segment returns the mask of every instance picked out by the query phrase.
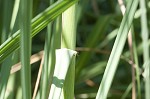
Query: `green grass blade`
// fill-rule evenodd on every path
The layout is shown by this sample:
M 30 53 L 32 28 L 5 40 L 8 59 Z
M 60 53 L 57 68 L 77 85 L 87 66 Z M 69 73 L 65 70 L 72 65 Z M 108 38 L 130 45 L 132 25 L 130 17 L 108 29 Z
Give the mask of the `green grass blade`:
M 66 48 L 70 49 L 75 50 L 76 44 L 76 26 L 77 24 L 76 13 L 77 15 L 76 11 L 77 11 L 76 9 L 77 5 L 75 4 L 68 9 L 62 14 L 62 35 L 61 48 Z M 75 63 L 73 62 L 70 66 L 68 70 L 68 73 L 67 73 L 65 81 L 64 80 L 63 92 L 61 93 L 63 98 L 66 99 L 73 99 L 74 97 L 74 89 L 75 73 Z M 62 99 L 61 97 L 60 99 Z
M 136 86 L 135 82 L 134 71 L 136 70 L 136 74 L 137 84 L 137 88 L 138 92 L 137 90 L 138 94 L 137 95 L 139 99 L 141 99 L 141 91 L 140 80 L 139 65 L 137 52 L 136 41 L 134 34 L 135 34 L 134 31 L 134 29 L 132 25 L 130 31 L 129 29 L 128 38 L 128 43 L 130 51 L 130 58 L 133 62 L 132 67 L 132 85 L 133 83 L 132 92 L 132 96 L 133 94 L 132 98 L 133 96 L 136 97 L 135 84 Z M 124 14 L 126 9 L 124 4 L 122 4 L 123 1 L 122 0 L 118 0 L 119 4 L 120 4 L 120 8 L 124 16 Z M 134 69 L 135 66 L 135 70 Z
M 150 49 L 149 51 L 148 36 L 149 38 L 148 28 L 147 24 L 148 24 L 147 20 L 147 16 L 146 12 L 147 12 L 146 8 L 146 4 L 145 2 L 147 1 L 143 0 L 140 0 L 141 14 L 141 27 L 142 33 L 143 47 L 143 57 L 144 63 L 143 67 L 144 65 L 145 76 L 144 74 L 145 78 L 145 99 L 150 99 L 150 93 L 149 95 L 150 91 L 150 58 L 149 53 Z
M 141 85 L 140 81 L 141 83 L 140 76 L 140 70 L 138 58 L 137 49 L 136 43 L 135 34 L 136 33 L 132 32 L 133 46 L 132 44 L 133 48 L 133 53 L 134 57 L 133 55 L 135 64 L 136 75 L 137 85 L 137 90 L 138 94 L 137 95 L 138 99 L 141 99 Z M 133 30 L 133 29 L 132 28 L 132 30 Z
M 48 25 L 47 30 L 45 45 L 45 56 L 44 60 L 45 59 L 43 68 L 43 72 L 42 76 L 43 80 L 41 82 L 41 90 L 40 88 L 41 94 L 41 99 L 47 99 L 48 97 L 49 92 L 51 87 L 52 81 L 55 65 L 55 50 L 60 48 L 61 36 L 61 21 L 60 17 L 61 19 L 60 15 L 57 19 Z M 52 1 L 51 3 L 53 3 Z
M 44 63 L 41 65 L 43 65 L 41 78 L 42 80 L 41 79 L 40 92 L 40 98 L 43 99 L 47 99 L 48 97 L 47 92 L 48 94 L 49 89 L 48 91 L 48 86 L 51 86 L 51 83 L 48 83 L 48 79 L 52 79 L 49 77 L 49 75 L 48 71 L 49 67 L 54 70 L 54 66 L 53 66 L 55 62 L 55 55 L 53 55 L 54 49 L 53 51 L 54 47 L 53 49 L 54 40 L 55 38 L 54 37 L 55 33 L 53 33 L 53 23 L 56 21 L 49 23 L 47 26 L 47 31 L 45 39 L 44 54 Z M 49 65 L 49 62 L 53 63 Z M 54 0 L 50 0 L 52 1 Z
M 62 41 L 61 46 L 64 48 L 75 49 L 76 43 L 76 19 L 75 15 L 76 17 L 76 12 L 75 11 L 76 7 L 74 4 L 73 6 L 66 10 L 62 15 L 62 32 L 63 30 L 62 37 Z
M 118 32 L 113 48 L 107 64 L 106 69 L 104 73 L 104 75 L 101 82 L 96 98 L 97 99 L 106 99 L 107 97 L 108 92 L 112 83 L 113 78 L 116 71 L 117 67 L 120 57 L 121 54 L 127 37 L 128 32 L 132 23 L 135 12 L 138 5 L 139 0 L 133 0 L 129 1 L 127 5 L 127 9 L 122 21 L 119 29 Z M 106 85 L 108 86 L 105 86 Z
M 21 66 L 22 64 L 21 73 L 21 79 L 22 89 L 23 95 L 23 99 L 31 99 L 31 68 L 30 64 L 31 48 L 31 28 L 30 23 L 31 25 L 32 11 L 32 0 L 21 0 L 20 5 L 20 9 L 19 13 L 20 17 L 19 24 L 20 22 L 21 40 L 20 38 L 21 44 Z M 22 19 L 23 17 L 23 21 Z M 27 17 L 24 17 L 25 16 Z
M 43 29 L 52 21 L 57 17 L 64 11 L 72 5 L 76 3 L 79 0 L 67 1 L 69 0 L 65 0 L 63 1 L 59 1 L 54 4 L 46 9 L 46 10 L 42 12 L 33 19 L 32 20 L 32 25 L 31 23 L 32 29 L 31 37 L 33 37 L 37 34 Z M 5 41 L 0 47 L 0 63 L 11 53 L 15 50 L 19 48 L 20 31 L 21 30 L 18 30 L 18 31 Z

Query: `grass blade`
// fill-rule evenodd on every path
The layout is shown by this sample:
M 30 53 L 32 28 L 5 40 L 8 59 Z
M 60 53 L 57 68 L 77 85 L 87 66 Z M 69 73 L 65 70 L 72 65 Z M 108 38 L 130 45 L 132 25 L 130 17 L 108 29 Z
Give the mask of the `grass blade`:
M 51 88 L 52 81 L 55 65 L 55 50 L 60 48 L 61 38 L 61 17 L 59 16 L 56 20 L 49 24 L 48 23 L 47 30 L 45 45 L 45 56 L 44 60 L 45 59 L 44 63 L 43 70 L 42 78 L 46 80 L 42 80 L 41 89 L 40 88 L 41 94 L 41 98 L 43 99 L 47 99 L 48 97 L 49 92 Z M 55 2 L 52 0 L 50 0 L 50 4 L 52 4 Z
M 32 0 L 21 0 L 20 5 L 20 13 L 19 11 L 20 16 L 20 27 L 21 39 L 20 38 L 21 42 L 21 66 L 22 64 L 21 72 L 21 79 L 22 89 L 23 95 L 23 99 L 31 99 L 31 68 L 30 64 L 31 48 L 31 28 L 30 23 L 31 25 L 32 9 Z M 24 17 L 23 21 L 21 18 L 23 18 Z M 26 16 L 25 18 L 24 16 Z
M 132 25 L 130 31 L 129 29 L 128 38 L 128 43 L 130 51 L 130 57 L 133 63 L 132 66 L 132 98 L 135 99 L 136 97 L 136 85 L 135 80 L 137 79 L 137 86 L 138 94 L 137 95 L 139 99 L 141 99 L 141 91 L 140 80 L 139 69 L 139 65 L 138 60 L 137 53 L 136 49 L 137 50 L 134 36 L 133 27 Z M 118 0 L 119 6 L 120 4 L 120 9 L 121 9 L 123 16 L 125 12 L 125 9 L 126 11 L 125 5 L 124 5 L 122 0 Z M 135 78 L 135 70 L 133 69 L 136 69 L 136 79 Z
M 62 14 L 62 36 L 61 47 L 63 48 L 67 48 L 73 50 L 75 50 L 76 44 L 76 34 L 77 20 L 76 16 L 77 12 L 76 13 L 77 9 L 76 11 L 77 5 L 75 4 L 68 9 Z M 66 78 L 64 82 L 63 91 L 61 94 L 62 98 L 60 99 L 64 98 L 65 99 L 73 99 L 74 97 L 74 88 L 75 72 L 75 63 L 73 62 L 68 69 L 68 74 L 67 72 Z
M 125 14 L 121 23 L 121 25 L 118 31 L 118 32 L 113 48 L 107 64 L 106 69 L 104 73 L 104 75 L 101 82 L 96 98 L 97 99 L 106 99 L 107 97 L 108 92 L 112 83 L 113 78 L 116 71 L 117 67 L 120 57 L 121 54 L 125 43 L 128 32 L 132 23 L 133 17 L 135 13 L 136 9 L 138 5 L 138 0 L 132 0 L 128 2 L 127 9 Z M 106 85 L 108 86 L 105 86 Z
M 141 14 L 141 27 L 142 33 L 143 47 L 143 57 L 144 63 L 143 67 L 144 65 L 145 76 L 144 74 L 145 78 L 145 99 L 150 99 L 150 93 L 149 95 L 150 91 L 150 84 L 149 86 L 150 82 L 150 62 L 149 49 L 148 38 L 149 36 L 147 23 L 146 8 L 145 2 L 147 1 L 144 0 L 140 0 Z

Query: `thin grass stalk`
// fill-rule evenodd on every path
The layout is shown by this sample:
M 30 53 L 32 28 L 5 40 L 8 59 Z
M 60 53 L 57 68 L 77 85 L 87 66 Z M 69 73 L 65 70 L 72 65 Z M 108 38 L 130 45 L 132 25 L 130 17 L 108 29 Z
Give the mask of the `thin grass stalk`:
M 146 15 L 147 13 L 145 0 L 140 0 L 141 15 L 141 28 L 142 32 L 141 30 L 142 35 L 143 49 L 143 54 L 144 66 L 143 64 L 145 75 L 144 74 L 145 78 L 145 99 L 150 99 L 150 93 L 149 95 L 150 91 L 150 61 L 149 50 L 148 39 L 149 35 L 147 23 L 147 15 Z
M 45 50 L 47 54 L 46 53 L 44 68 L 45 66 L 45 71 L 44 73 L 48 72 L 47 73 L 47 77 L 46 76 L 45 74 L 45 76 L 47 79 L 48 77 L 48 79 L 44 81 L 46 83 L 41 85 L 43 85 L 47 88 L 43 88 L 42 93 L 43 92 L 42 96 L 43 94 L 43 98 L 48 98 L 48 95 L 51 87 L 53 74 L 54 73 L 55 61 L 55 50 L 60 48 L 61 34 L 60 36 L 61 32 L 61 21 L 59 16 L 57 19 L 48 25 L 47 29 L 48 31 L 46 39 L 47 38 L 46 44 L 47 43 Z M 53 4 L 54 2 L 54 0 L 50 0 L 50 4 Z M 47 92 L 44 92 L 43 91 L 44 90 Z M 47 86 L 46 84 L 47 82 Z
M 135 64 L 134 62 L 134 67 L 136 71 L 136 75 L 137 85 L 137 92 L 138 90 L 137 98 L 140 99 L 141 99 L 141 86 L 140 73 L 139 61 L 138 60 L 137 49 L 135 39 L 136 41 L 134 32 L 132 32 L 133 46 L 133 50 L 134 60 Z
M 42 83 L 41 98 L 43 99 L 47 99 L 48 97 L 49 92 L 51 87 L 53 75 L 55 66 L 55 51 L 57 47 L 57 49 L 60 48 L 61 34 L 60 36 L 61 32 L 61 27 L 57 25 L 60 25 L 61 24 L 59 19 L 58 21 L 58 19 L 54 21 L 48 25 L 47 30 L 46 40 L 45 45 L 46 43 L 45 48 L 45 57 L 43 69 L 43 78 Z M 50 0 L 50 4 L 53 4 L 54 2 L 54 0 Z
M 124 46 L 125 44 L 126 38 L 131 25 L 133 20 L 133 17 L 135 13 L 139 1 L 137 0 L 132 0 L 130 1 L 129 1 L 127 5 L 127 9 L 120 26 L 115 42 L 110 56 L 107 64 L 106 69 L 104 73 L 104 75 L 101 82 L 96 98 L 97 99 L 106 99 L 107 97 L 108 92 L 112 83 L 112 81 L 114 77 L 120 57 L 121 54 Z M 108 86 L 105 86 L 106 85 Z
M 20 41 L 21 39 L 21 66 L 22 64 L 21 73 L 21 77 L 22 91 L 23 99 L 31 99 L 31 69 L 30 64 L 31 48 L 31 28 L 30 23 L 31 25 L 32 11 L 32 0 L 21 0 L 20 5 L 20 10 L 19 15 L 20 13 L 20 25 L 21 37 Z M 23 17 L 23 21 L 22 19 Z M 25 16 L 27 17 L 24 17 Z
M 41 84 L 40 89 L 40 98 L 43 99 L 48 99 L 46 97 L 48 96 L 46 95 L 48 90 L 47 91 L 48 83 L 49 76 L 48 75 L 49 61 L 50 55 L 49 57 L 50 50 L 52 50 L 51 46 L 53 45 L 54 33 L 52 33 L 52 24 L 50 24 L 52 23 L 48 24 L 48 30 L 46 34 L 45 41 L 44 54 L 45 52 L 44 58 L 44 62 L 42 72 Z M 51 59 L 50 61 L 52 61 Z
M 133 46 L 132 35 L 131 30 L 129 30 L 128 37 L 128 44 L 131 55 L 130 54 L 131 61 L 134 63 L 130 64 L 133 66 L 131 66 L 132 70 L 132 99 L 136 99 L 136 84 L 135 71 L 134 59 L 133 50 Z
M 30 64 L 32 64 L 42 59 L 43 53 L 43 51 L 41 51 L 31 56 L 30 60 Z M 20 70 L 21 68 L 21 62 L 18 63 L 12 66 L 10 73 L 12 74 Z
M 62 28 L 61 15 L 53 22 L 53 31 L 51 32 L 55 33 L 53 37 L 54 37 L 51 47 L 51 49 L 49 53 L 49 62 L 48 66 L 49 64 L 48 71 L 48 78 L 49 76 L 48 83 L 49 85 L 48 86 L 47 97 L 51 88 L 52 80 L 54 72 L 55 64 L 56 64 L 55 59 L 56 55 L 55 57 L 55 53 L 56 49 L 60 49 L 61 45 L 61 36 Z
M 43 54 L 40 65 L 37 78 L 34 90 L 33 94 L 32 99 L 35 99 L 36 95 L 38 90 L 39 84 L 41 77 L 42 70 L 44 61 L 44 54 Z
M 31 37 L 34 37 L 36 35 L 43 29 L 52 21 L 57 17 L 64 11 L 69 7 L 77 2 L 79 0 L 67 1 L 69 0 L 65 0 L 63 1 L 61 0 L 59 1 L 54 4 L 52 4 L 54 5 L 49 7 L 44 11 L 42 12 L 34 18 L 32 20 L 32 25 L 31 23 L 32 29 Z M 4 42 L 0 47 L 0 62 L 1 64 L 3 60 L 4 61 L 5 58 L 11 53 L 17 49 L 21 47 L 19 47 L 20 42 L 19 44 L 20 34 L 20 30 L 19 30 L 15 33 Z
M 138 59 L 136 49 L 135 41 L 134 36 L 133 29 L 132 27 L 129 31 L 128 36 L 128 43 L 130 51 L 131 55 L 130 53 L 131 57 L 130 55 L 132 63 L 132 99 L 136 99 L 136 81 L 135 81 L 137 78 L 137 82 L 138 94 L 138 98 L 141 99 L 141 94 L 140 79 L 139 70 Z M 124 15 L 126 9 L 124 4 L 123 1 L 124 0 L 118 0 L 118 4 L 119 3 L 122 14 Z M 135 76 L 135 68 L 136 70 L 136 79 Z

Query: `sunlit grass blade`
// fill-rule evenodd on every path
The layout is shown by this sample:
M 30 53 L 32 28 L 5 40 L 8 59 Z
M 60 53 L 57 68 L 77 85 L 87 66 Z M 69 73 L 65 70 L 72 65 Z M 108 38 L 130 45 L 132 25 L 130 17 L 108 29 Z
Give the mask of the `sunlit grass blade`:
M 20 14 L 20 21 L 19 19 L 20 26 L 21 40 L 20 38 L 21 51 L 20 49 L 21 55 L 21 66 L 22 64 L 21 73 L 21 79 L 22 91 L 23 99 L 31 99 L 31 68 L 30 64 L 31 48 L 31 28 L 30 23 L 31 25 L 32 11 L 32 0 L 21 0 L 20 5 L 19 16 Z M 23 17 L 23 21 L 22 19 Z M 27 17 L 24 17 L 25 16 Z
M 128 32 L 132 23 L 135 12 L 138 5 L 139 0 L 132 0 L 130 1 L 129 1 L 127 5 L 127 9 L 122 21 L 119 29 L 118 32 L 113 48 L 107 64 L 106 69 L 104 73 L 104 75 L 101 82 L 96 98 L 97 99 L 106 99 L 107 97 L 108 92 L 112 83 L 112 81 L 114 77 L 120 57 L 121 54 L 127 37 Z M 106 85 L 108 86 L 105 86 Z
M 62 35 L 62 39 L 61 46 L 64 48 L 75 49 L 76 43 L 76 16 L 75 18 L 76 14 L 76 9 L 75 11 L 76 6 L 74 4 L 73 6 L 66 10 L 62 15 L 62 33 L 63 31 Z
M 140 81 L 139 66 L 137 53 L 136 49 L 137 51 L 136 44 L 135 40 L 136 40 L 134 36 L 134 32 L 133 29 L 134 29 L 132 25 L 130 31 L 129 29 L 128 38 L 128 43 L 130 51 L 130 58 L 133 63 L 131 64 L 132 66 L 132 97 L 133 99 L 136 98 L 137 95 L 139 99 L 141 99 L 141 90 Z M 118 0 L 120 7 L 121 10 L 123 15 L 124 15 L 126 9 L 124 3 L 123 5 L 123 0 Z M 137 80 L 137 87 L 138 93 L 136 96 L 136 81 L 134 80 Z M 136 71 L 136 78 L 135 75 L 135 69 Z
M 61 41 L 62 39 L 61 44 L 61 48 L 65 48 L 73 50 L 75 50 L 76 44 L 76 34 L 77 20 L 76 16 L 77 12 L 76 13 L 77 4 L 75 4 L 73 5 L 65 11 L 62 15 L 62 30 Z M 75 62 L 73 62 L 68 69 L 68 72 L 66 76 L 66 80 L 65 78 L 62 94 L 61 92 L 63 98 L 66 99 L 73 99 L 74 97 L 74 89 L 75 73 Z M 74 59 L 73 61 L 75 61 Z
M 61 1 L 61 0 L 57 2 L 56 3 L 49 7 L 44 11 L 42 12 L 34 18 L 32 20 L 32 25 L 31 23 L 32 29 L 31 37 L 33 37 L 37 34 L 43 29 L 52 21 L 64 11 L 72 5 L 76 3 L 79 0 L 75 0 L 71 1 L 67 0 Z M 20 31 L 21 30 L 18 30 L 18 31 L 5 41 L 0 47 L 0 63 L 11 53 L 15 50 L 19 48 Z
M 143 47 L 143 58 L 144 62 L 143 64 L 144 70 L 145 74 L 144 72 L 145 76 L 144 74 L 145 82 L 145 99 L 150 99 L 150 57 L 149 54 L 150 54 L 149 50 L 150 52 L 149 48 L 148 39 L 149 35 L 148 28 L 147 24 L 148 25 L 147 19 L 147 15 L 146 11 L 147 13 L 146 6 L 146 0 L 140 0 L 141 15 L 141 27 L 142 33 Z
M 66 49 L 59 49 L 57 50 L 56 51 L 56 61 L 54 74 L 53 78 L 53 82 L 51 88 L 49 96 L 49 99 L 73 99 L 74 97 L 73 98 L 71 94 L 72 90 L 71 92 L 66 94 L 64 93 L 66 92 L 62 93 L 62 92 L 65 80 L 66 80 L 66 75 L 67 77 L 69 70 L 68 72 L 69 68 L 73 68 L 69 66 L 73 66 L 73 67 L 75 66 L 71 65 L 75 63 L 75 57 L 77 52 L 72 50 Z M 65 97 L 64 98 L 64 94 L 67 96 Z

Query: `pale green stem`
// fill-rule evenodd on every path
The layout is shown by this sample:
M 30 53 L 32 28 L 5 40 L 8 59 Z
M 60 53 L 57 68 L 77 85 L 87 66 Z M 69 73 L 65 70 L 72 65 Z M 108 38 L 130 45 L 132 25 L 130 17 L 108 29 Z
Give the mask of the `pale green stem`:
M 20 24 L 21 40 L 21 67 L 22 65 L 21 72 L 21 77 L 22 91 L 23 99 L 31 99 L 31 68 L 30 64 L 31 48 L 31 27 L 30 23 L 31 25 L 32 11 L 32 0 L 21 0 L 20 5 L 21 3 L 20 8 L 20 13 L 19 11 L 20 16 Z
M 141 27 L 142 33 L 143 47 L 143 58 L 144 62 L 143 66 L 144 68 L 144 72 L 145 76 L 144 74 L 145 80 L 145 99 L 150 99 L 150 63 L 149 48 L 148 39 L 149 35 L 147 23 L 147 16 L 146 12 L 147 13 L 145 0 L 140 0 L 141 14 Z
M 68 9 L 62 14 L 62 35 L 61 48 L 66 48 L 70 49 L 75 50 L 76 44 L 76 23 L 77 25 L 76 18 L 76 4 L 75 4 Z M 73 63 L 68 69 L 68 74 L 67 72 L 66 78 L 64 82 L 64 84 L 63 91 L 61 95 L 62 99 L 64 98 L 65 99 L 73 99 L 74 97 L 74 89 L 75 73 L 75 63 Z M 74 60 L 75 62 L 75 59 Z

